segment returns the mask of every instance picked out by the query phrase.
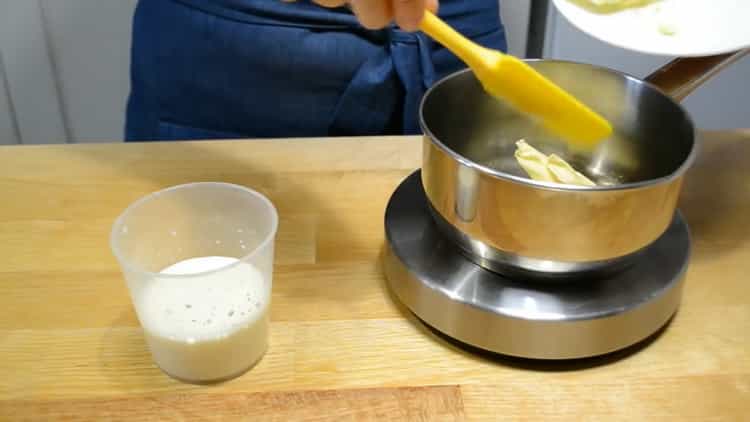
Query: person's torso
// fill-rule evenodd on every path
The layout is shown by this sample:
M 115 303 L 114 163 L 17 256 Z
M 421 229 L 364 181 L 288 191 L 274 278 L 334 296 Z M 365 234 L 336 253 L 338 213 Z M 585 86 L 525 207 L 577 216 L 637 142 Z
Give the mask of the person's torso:
M 347 28 L 359 28 L 356 18 L 347 7 L 331 8 L 324 8 L 309 0 L 299 0 L 292 2 L 277 0 L 174 0 L 209 12 L 240 20 L 250 20 L 256 23 L 265 23 L 278 25 L 299 26 L 324 29 Z M 497 28 L 499 20 L 499 0 L 441 0 L 438 14 L 457 30 L 469 37 Z
M 407 33 L 392 26 L 376 31 L 365 30 L 347 8 L 327 9 L 308 1 L 286 2 L 279 0 L 140 0 L 134 21 L 133 58 L 133 93 L 129 114 L 130 139 L 192 139 L 196 137 L 280 137 L 361 135 L 418 133 L 418 105 L 424 91 L 438 79 L 463 67 L 459 59 L 421 33 Z M 497 0 L 442 0 L 439 14 L 460 32 L 482 45 L 503 50 L 506 46 Z

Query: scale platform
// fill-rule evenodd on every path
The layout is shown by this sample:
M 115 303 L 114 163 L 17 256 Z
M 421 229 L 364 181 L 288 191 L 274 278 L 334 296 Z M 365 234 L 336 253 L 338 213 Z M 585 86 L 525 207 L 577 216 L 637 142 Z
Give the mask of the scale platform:
M 387 206 L 385 218 L 386 245 L 383 257 L 384 270 L 391 290 L 418 318 L 449 337 L 478 348 L 505 355 L 536 359 L 576 359 L 606 354 L 632 345 L 650 336 L 666 324 L 679 306 L 682 287 L 690 256 L 690 237 L 687 225 L 678 212 L 664 235 L 633 258 L 633 262 L 623 270 L 600 279 L 559 283 L 546 283 L 510 278 L 480 267 L 463 255 L 456 245 L 443 236 L 433 220 L 421 181 L 421 171 L 416 171 L 404 180 L 393 194 Z

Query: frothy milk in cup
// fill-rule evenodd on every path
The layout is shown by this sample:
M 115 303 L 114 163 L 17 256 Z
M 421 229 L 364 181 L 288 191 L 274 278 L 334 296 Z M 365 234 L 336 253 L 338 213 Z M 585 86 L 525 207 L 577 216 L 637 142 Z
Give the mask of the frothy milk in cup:
M 167 267 L 145 286 L 137 300 L 138 313 L 145 337 L 154 359 L 161 369 L 174 377 L 189 381 L 219 380 L 233 377 L 243 372 L 260 360 L 267 348 L 269 318 L 270 292 L 262 274 L 252 265 L 233 258 L 213 256 L 188 259 Z M 190 273 L 191 277 L 169 277 L 164 275 L 185 275 Z

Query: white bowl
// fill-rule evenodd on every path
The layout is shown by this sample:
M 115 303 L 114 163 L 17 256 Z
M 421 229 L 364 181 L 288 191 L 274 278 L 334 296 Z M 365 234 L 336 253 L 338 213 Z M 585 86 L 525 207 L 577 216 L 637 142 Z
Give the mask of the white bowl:
M 609 14 L 600 14 L 589 11 L 567 0 L 553 0 L 554 4 L 563 16 L 582 31 L 598 39 L 615 46 L 648 54 L 672 56 L 705 56 L 719 54 L 750 47 L 750 0 L 661 0 L 647 6 L 631 9 Z M 663 32 L 673 32 L 670 36 Z

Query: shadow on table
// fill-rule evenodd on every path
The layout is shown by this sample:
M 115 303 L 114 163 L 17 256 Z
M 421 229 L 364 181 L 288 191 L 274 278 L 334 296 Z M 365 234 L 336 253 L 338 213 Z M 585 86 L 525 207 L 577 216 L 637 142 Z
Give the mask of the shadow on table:
M 180 379 L 163 371 L 155 362 L 147 345 L 143 331 L 132 309 L 126 309 L 111 323 L 99 342 L 99 364 L 103 377 L 109 381 L 109 387 L 121 392 L 127 392 L 138 391 L 150 393 L 163 387 L 167 388 L 171 391 L 220 386 L 241 376 L 246 372 L 251 370 L 253 365 L 239 373 L 226 378 L 207 382 L 199 382 Z
M 118 391 L 138 390 L 145 386 L 153 386 L 154 379 L 161 376 L 161 372 L 154 364 L 137 320 L 134 325 L 134 311 L 129 308 L 121 313 L 109 326 L 104 333 L 99 343 L 98 358 L 103 377 L 109 382 L 110 386 Z M 164 374 L 163 379 L 168 379 Z

